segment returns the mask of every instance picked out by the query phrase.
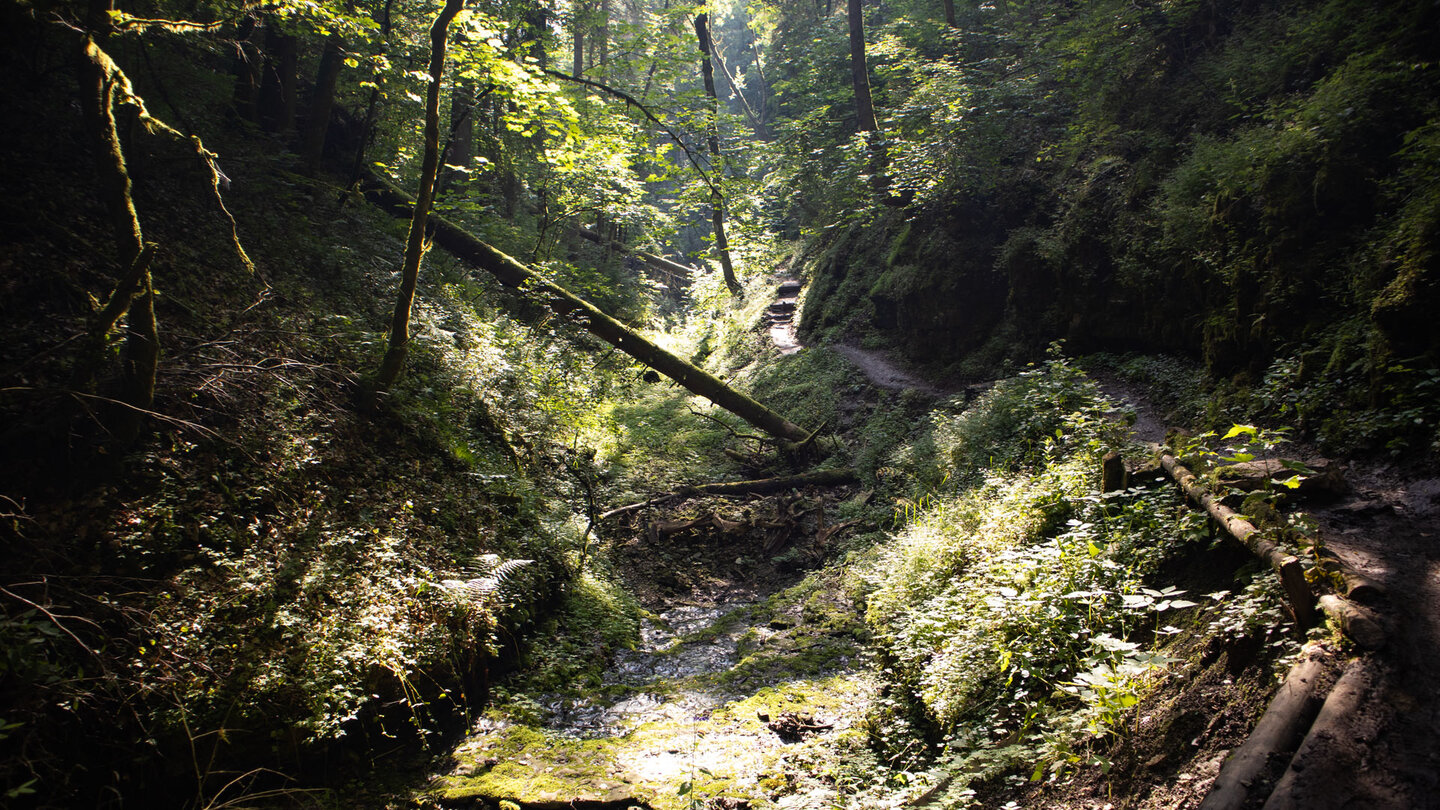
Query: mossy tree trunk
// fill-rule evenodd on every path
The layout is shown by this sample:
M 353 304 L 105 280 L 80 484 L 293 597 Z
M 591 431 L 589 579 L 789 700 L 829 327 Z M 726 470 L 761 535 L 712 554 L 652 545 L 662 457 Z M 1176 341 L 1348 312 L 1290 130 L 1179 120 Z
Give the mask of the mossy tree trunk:
M 387 352 L 370 388 L 371 396 L 386 393 L 398 378 L 404 365 L 410 339 L 410 323 L 419 269 L 425 250 L 425 233 L 427 220 L 432 204 L 439 164 L 440 97 L 447 35 L 450 23 L 463 8 L 464 0 L 448 0 L 430 28 L 431 52 L 429 62 L 429 80 L 426 99 L 424 137 L 424 153 L 417 197 L 413 209 L 397 299 L 390 326 Z
M 109 213 L 121 275 L 114 288 L 92 317 L 85 354 L 77 368 L 76 385 L 83 390 L 91 387 L 105 356 L 110 334 L 129 312 L 123 358 L 125 402 L 134 409 L 147 409 L 152 405 L 159 349 L 158 331 L 153 310 L 153 284 L 150 271 L 155 245 L 146 243 L 132 194 L 132 185 L 119 132 L 116 107 L 130 92 L 125 76 L 100 45 L 109 30 L 102 14 L 96 14 L 96 33 L 86 36 L 82 44 L 83 107 L 91 130 L 102 199 Z M 127 418 L 123 433 L 132 434 L 139 424 L 138 419 Z M 141 303 L 130 313 L 138 295 Z
M 568 316 L 585 329 L 696 394 L 708 399 L 770 435 L 785 442 L 801 444 L 813 439 L 814 435 L 701 369 L 658 346 L 581 298 L 535 274 L 518 261 L 474 237 L 442 217 L 434 216 L 429 219 L 435 242 L 471 264 L 492 274 L 504 285 L 521 291 L 559 315 Z M 384 179 L 371 174 L 365 192 L 367 197 L 398 216 L 413 212 L 417 202 Z

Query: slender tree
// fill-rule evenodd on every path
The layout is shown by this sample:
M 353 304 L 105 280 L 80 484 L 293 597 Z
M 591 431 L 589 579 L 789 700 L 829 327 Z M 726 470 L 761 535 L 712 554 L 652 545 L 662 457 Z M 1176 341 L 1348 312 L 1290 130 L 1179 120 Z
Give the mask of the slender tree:
M 862 132 L 872 132 L 878 129 L 872 102 L 865 55 L 865 38 L 861 0 L 848 0 L 847 7 L 852 79 L 856 104 L 858 130 Z
M 712 47 L 707 14 L 703 13 L 695 17 L 694 26 L 702 58 L 701 67 L 706 94 L 711 98 L 711 105 L 707 112 L 707 134 L 710 151 L 718 166 L 720 155 L 717 116 L 718 97 L 716 91 L 711 58 Z M 722 185 L 722 172 L 716 170 L 711 185 L 711 213 L 716 249 L 720 259 L 724 280 L 732 295 L 739 295 L 742 289 L 734 270 L 725 229 L 726 205 Z
M 425 239 L 426 222 L 433 202 L 434 189 L 439 167 L 440 99 L 447 37 L 450 24 L 463 8 L 464 0 L 448 0 L 430 28 L 431 51 L 429 62 L 429 79 L 426 98 L 424 136 L 424 153 L 417 197 L 411 220 L 397 301 L 391 321 L 387 352 L 370 388 L 371 397 L 387 392 L 398 378 L 404 366 L 410 339 L 410 322 L 420 266 L 426 248 Z
M 121 278 L 92 318 L 86 355 L 77 368 L 77 386 L 88 389 L 102 363 L 110 332 L 127 316 L 122 356 L 123 397 L 126 403 L 138 409 L 148 409 L 153 400 L 159 353 L 159 339 L 153 304 L 154 290 L 150 268 L 156 245 L 146 242 L 132 195 L 132 185 L 120 136 L 116 107 L 122 102 L 137 99 L 127 77 L 102 48 L 111 31 L 107 3 L 95 2 L 92 7 L 89 34 L 83 39 L 81 66 L 85 82 L 81 100 L 95 142 L 96 168 L 115 239 L 116 258 L 121 270 Z M 121 421 L 122 441 L 132 439 L 140 426 L 137 411 L 127 409 Z

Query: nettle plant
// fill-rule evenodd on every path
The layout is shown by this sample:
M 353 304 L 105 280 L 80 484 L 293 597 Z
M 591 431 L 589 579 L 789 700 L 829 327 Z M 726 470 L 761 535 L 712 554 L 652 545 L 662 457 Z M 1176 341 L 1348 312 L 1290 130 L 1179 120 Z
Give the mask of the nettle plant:
M 1083 375 L 1059 358 L 1017 380 L 998 385 L 951 429 L 967 443 L 1004 425 L 1021 428 L 1008 434 L 1024 448 L 997 446 L 993 457 L 1007 462 L 1002 470 L 983 470 L 983 482 L 963 492 L 930 497 L 878 555 L 866 616 L 891 663 L 891 675 L 941 731 L 954 737 L 957 756 L 971 757 L 978 749 L 1016 748 L 1008 764 L 1035 763 L 1041 776 L 1090 759 L 1089 742 L 1113 734 L 1154 676 L 1173 659 L 1144 647 L 1148 641 L 1181 632 L 1183 611 L 1197 606 L 1179 587 L 1151 587 L 1162 562 L 1208 537 L 1204 516 L 1186 508 L 1173 488 L 1138 488 L 1105 494 L 1096 492 L 1100 456 L 1125 438 L 1109 404 Z M 1022 414 L 994 413 L 1000 408 L 1030 411 Z M 1032 460 L 1018 469 L 1010 465 L 1021 459 Z

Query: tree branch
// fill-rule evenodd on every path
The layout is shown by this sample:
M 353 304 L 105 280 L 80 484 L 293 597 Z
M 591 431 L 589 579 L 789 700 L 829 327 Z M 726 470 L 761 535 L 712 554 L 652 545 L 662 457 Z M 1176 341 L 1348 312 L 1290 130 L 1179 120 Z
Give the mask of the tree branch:
M 544 73 L 553 77 L 594 88 L 620 99 L 640 110 L 645 117 L 661 130 L 678 146 L 685 152 L 687 158 L 708 188 L 718 193 L 716 185 L 698 161 L 694 152 L 669 126 L 664 123 L 643 103 L 626 92 L 602 83 L 581 77 L 574 76 L 548 68 L 541 68 Z

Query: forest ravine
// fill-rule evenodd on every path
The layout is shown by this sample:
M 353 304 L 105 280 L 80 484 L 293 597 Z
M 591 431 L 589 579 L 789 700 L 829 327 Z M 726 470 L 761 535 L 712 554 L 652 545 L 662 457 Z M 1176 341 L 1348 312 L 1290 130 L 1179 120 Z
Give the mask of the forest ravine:
M 1396 0 L 1036 0 L 958 4 L 945 0 L 263 0 L 7 0 L 0 11 L 0 541 L 0 804 L 20 810 L 425 808 L 714 810 L 1440 808 L 1440 472 L 1440 5 Z

